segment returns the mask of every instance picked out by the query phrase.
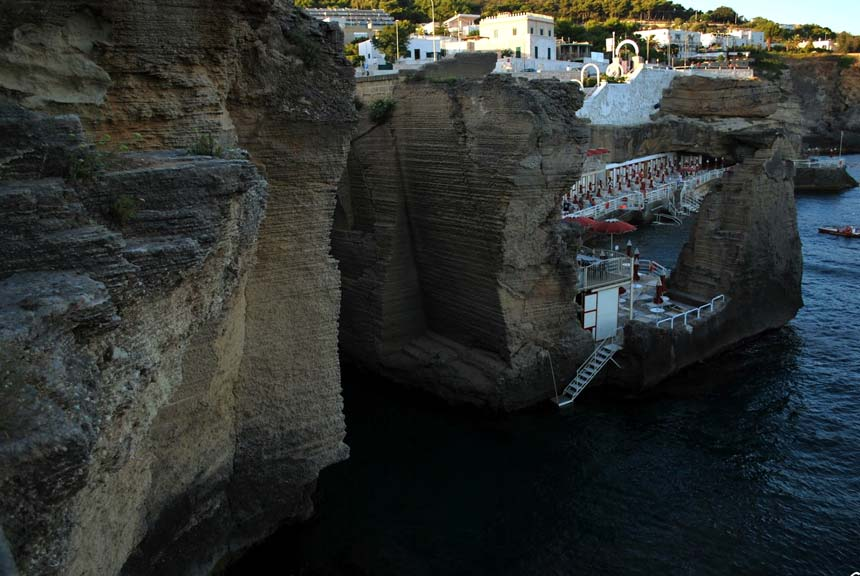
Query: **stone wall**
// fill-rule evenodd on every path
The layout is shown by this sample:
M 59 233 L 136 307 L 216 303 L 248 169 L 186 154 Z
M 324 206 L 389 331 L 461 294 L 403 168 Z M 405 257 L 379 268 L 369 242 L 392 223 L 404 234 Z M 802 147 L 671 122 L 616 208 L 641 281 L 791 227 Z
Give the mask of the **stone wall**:
M 404 79 L 400 74 L 393 75 L 362 77 L 356 79 L 356 98 L 367 106 L 377 100 L 392 98 L 395 86 Z
M 573 115 L 582 99 L 575 86 L 554 81 L 530 82 L 495 75 L 482 80 L 454 81 L 413 79 L 396 86 L 396 106 L 390 119 L 376 126 L 366 120 L 353 142 L 346 176 L 339 191 L 333 245 L 343 276 L 341 349 L 352 358 L 387 376 L 452 400 L 511 410 L 552 396 L 552 373 L 544 352 L 550 351 L 557 375 L 567 374 L 589 349 L 586 334 L 576 325 L 575 268 L 558 216 L 562 194 L 579 175 L 587 141 L 587 128 Z
M 142 173 L 108 173 L 98 181 L 109 196 L 122 187 L 154 204 L 177 195 L 184 180 L 188 197 L 176 213 L 143 212 L 132 223 L 135 235 L 91 234 L 86 224 L 111 207 L 87 205 L 82 231 L 32 242 L 73 242 L 65 252 L 90 254 L 92 244 L 110 253 L 88 269 L 69 257 L 60 263 L 74 276 L 45 291 L 88 302 L 78 315 L 66 309 L 51 312 L 50 322 L 62 324 L 63 355 L 94 359 L 66 375 L 45 372 L 53 387 L 73 395 L 83 386 L 92 397 L 84 436 L 47 437 L 60 450 L 67 450 L 76 466 L 58 466 L 51 482 L 68 487 L 60 494 L 35 482 L 41 460 L 24 458 L 18 466 L 35 474 L 15 483 L 23 498 L 17 505 L 39 507 L 39 516 L 24 531 L 19 509 L 3 498 L 0 519 L 24 573 L 206 572 L 222 557 L 271 532 L 279 523 L 304 520 L 312 510 L 310 495 L 321 467 L 346 457 L 337 350 L 339 275 L 328 248 L 336 185 L 342 173 L 354 120 L 353 71 L 343 59 L 338 29 L 311 19 L 283 0 L 211 1 L 146 0 L 132 3 L 74 0 L 0 0 L 0 53 L 0 93 L 35 111 L 77 114 L 92 140 L 111 140 L 98 150 L 181 148 L 203 144 L 208 134 L 222 147 L 243 146 L 268 180 L 268 210 L 246 253 L 257 253 L 254 267 L 244 255 L 240 266 L 223 261 L 238 248 L 212 259 L 198 246 L 204 240 L 229 247 L 236 233 L 237 203 L 224 201 L 211 217 L 220 224 L 201 232 L 194 226 L 206 195 L 194 192 L 196 185 L 212 194 L 243 195 L 234 164 L 170 159 Z M 73 153 L 42 145 L 47 155 L 16 167 L 16 176 L 2 166 L 0 178 L 43 177 L 54 156 Z M 40 193 L 53 210 L 68 194 L 53 184 Z M 112 276 L 138 278 L 142 290 L 113 289 Z M 36 378 L 44 368 L 34 357 L 21 358 L 22 370 Z M 27 260 L 19 272 L 44 270 L 47 262 Z M 98 340 L 82 339 L 94 321 L 99 327 Z M 20 205 L 32 193 L 19 190 L 12 195 Z M 169 290 L 157 283 L 161 277 L 177 282 Z M 39 413 L 21 413 L 17 417 L 38 419 Z M 138 246 L 137 230 L 149 240 Z

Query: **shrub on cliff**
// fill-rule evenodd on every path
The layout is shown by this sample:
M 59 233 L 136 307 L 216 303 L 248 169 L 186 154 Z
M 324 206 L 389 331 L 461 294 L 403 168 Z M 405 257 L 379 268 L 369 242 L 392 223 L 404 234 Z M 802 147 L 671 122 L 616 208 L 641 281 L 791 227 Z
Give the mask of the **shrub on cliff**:
M 376 100 L 369 106 L 369 117 L 371 121 L 377 124 L 385 122 L 391 115 L 397 103 L 392 99 L 386 98 L 384 99 Z
M 138 201 L 134 198 L 128 195 L 123 194 L 116 199 L 111 206 L 110 213 L 113 219 L 121 226 L 123 226 L 138 213 Z
M 224 149 L 212 134 L 204 134 L 199 137 L 196 143 L 187 151 L 193 155 L 201 156 L 224 157 Z

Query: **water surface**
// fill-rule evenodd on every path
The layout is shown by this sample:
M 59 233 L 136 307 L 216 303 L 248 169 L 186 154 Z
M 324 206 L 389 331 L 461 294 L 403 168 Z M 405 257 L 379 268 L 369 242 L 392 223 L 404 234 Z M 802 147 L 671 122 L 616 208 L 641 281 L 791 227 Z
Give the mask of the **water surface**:
M 804 248 L 804 308 L 788 326 L 744 343 L 673 378 L 657 396 L 631 401 L 610 401 L 585 394 L 572 410 L 561 412 L 547 407 L 509 416 L 492 416 L 468 410 L 453 410 L 427 396 L 403 392 L 382 382 L 359 382 L 360 375 L 345 372 L 344 382 L 350 459 L 322 472 L 317 499 L 318 515 L 300 530 L 284 530 L 256 549 L 234 568 L 240 574 L 274 562 L 286 574 L 747 574 L 846 575 L 860 570 L 860 313 L 858 290 L 860 241 L 817 234 L 818 225 L 860 223 L 860 188 L 839 194 L 797 196 L 798 222 Z M 654 228 L 636 233 L 644 254 L 672 266 L 687 229 Z M 860 178 L 860 157 L 849 157 L 851 173 Z

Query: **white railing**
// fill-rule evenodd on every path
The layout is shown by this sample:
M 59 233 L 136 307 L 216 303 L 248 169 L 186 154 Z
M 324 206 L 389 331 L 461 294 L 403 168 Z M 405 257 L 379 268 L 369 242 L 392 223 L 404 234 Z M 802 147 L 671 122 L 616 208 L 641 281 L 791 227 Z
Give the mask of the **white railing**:
M 648 191 L 644 194 L 640 192 L 632 192 L 625 194 L 621 194 L 609 200 L 603 200 L 592 206 L 569 212 L 563 212 L 562 217 L 586 217 L 597 219 L 617 211 L 643 210 L 646 203 L 661 202 L 674 204 L 674 194 L 679 185 L 683 184 L 682 195 L 708 182 L 721 176 L 726 171 L 723 167 L 702 172 L 683 180 L 679 180 L 663 184 L 656 188 Z M 576 184 L 570 188 L 574 191 Z
M 650 273 L 655 273 L 658 275 L 669 276 L 671 271 L 670 269 L 664 266 L 653 260 L 647 259 L 639 259 L 639 269 L 641 273 L 646 270 Z
M 804 168 L 833 167 L 844 167 L 844 160 L 840 158 L 828 158 L 815 159 L 795 160 L 793 162 L 796 167 Z
M 630 275 L 630 258 L 624 256 L 611 258 L 602 259 L 585 267 L 580 267 L 578 271 L 579 291 L 585 291 L 597 286 L 616 282 L 629 281 Z
M 572 217 L 588 217 L 596 219 L 619 210 L 635 210 L 643 208 L 643 195 L 640 193 L 632 193 L 627 195 L 618 197 L 608 200 L 604 200 L 591 206 L 571 212 L 563 213 L 563 218 Z
M 684 326 L 688 326 L 688 317 L 693 314 L 695 314 L 697 319 L 701 318 L 702 312 L 714 312 L 716 303 L 720 301 L 725 301 L 724 295 L 718 295 L 712 299 L 709 303 L 699 307 L 677 315 L 658 321 L 656 325 L 658 327 L 667 323 L 669 324 L 669 330 L 674 329 L 674 324 L 675 320 L 683 319 Z

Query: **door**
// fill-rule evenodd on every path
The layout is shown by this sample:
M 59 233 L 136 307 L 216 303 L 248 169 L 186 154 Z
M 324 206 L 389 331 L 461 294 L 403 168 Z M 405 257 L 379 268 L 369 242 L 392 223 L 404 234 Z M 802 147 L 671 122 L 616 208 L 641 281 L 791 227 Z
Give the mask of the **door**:
M 596 340 L 602 340 L 614 336 L 617 330 L 618 322 L 619 291 L 617 287 L 597 292 L 597 312 L 595 336 Z

